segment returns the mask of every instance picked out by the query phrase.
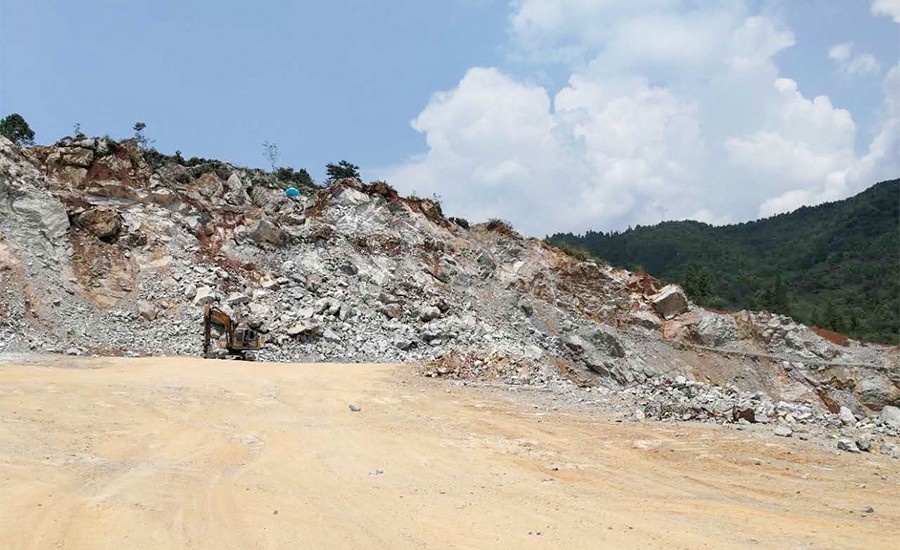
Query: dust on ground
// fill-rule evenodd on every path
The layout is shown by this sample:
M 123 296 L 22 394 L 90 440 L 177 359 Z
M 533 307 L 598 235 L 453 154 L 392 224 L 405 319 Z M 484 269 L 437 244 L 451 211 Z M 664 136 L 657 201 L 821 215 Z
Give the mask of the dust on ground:
M 900 463 L 887 457 L 829 452 L 803 441 L 735 431 L 711 425 L 613 421 L 611 417 L 572 408 L 549 410 L 518 394 L 418 378 L 408 366 L 345 364 L 268 364 L 177 358 L 78 358 L 47 356 L 0 361 L 0 548 L 60 548 L 587 548 L 610 547 L 724 548 L 729 547 L 889 548 L 900 520 Z

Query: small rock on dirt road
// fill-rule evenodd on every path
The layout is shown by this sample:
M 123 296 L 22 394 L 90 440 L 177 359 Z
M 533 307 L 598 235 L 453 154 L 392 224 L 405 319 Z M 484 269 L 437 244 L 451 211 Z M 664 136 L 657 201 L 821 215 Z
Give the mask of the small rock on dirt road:
M 776 436 L 787 437 L 791 437 L 793 432 L 792 429 L 786 426 L 778 426 L 774 429 L 774 433 Z

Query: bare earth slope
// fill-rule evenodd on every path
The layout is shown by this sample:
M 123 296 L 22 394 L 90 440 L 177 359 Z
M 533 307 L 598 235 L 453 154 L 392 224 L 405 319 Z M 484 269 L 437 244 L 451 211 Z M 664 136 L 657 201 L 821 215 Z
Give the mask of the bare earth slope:
M 462 548 L 735 547 L 888 548 L 900 519 L 900 463 L 887 457 L 823 451 L 810 442 L 693 423 L 624 422 L 521 396 L 531 390 L 499 392 L 414 376 L 409 367 L 381 365 L 236 363 L 188 358 L 94 359 L 48 356 L 0 366 L 0 547 L 7 548 Z

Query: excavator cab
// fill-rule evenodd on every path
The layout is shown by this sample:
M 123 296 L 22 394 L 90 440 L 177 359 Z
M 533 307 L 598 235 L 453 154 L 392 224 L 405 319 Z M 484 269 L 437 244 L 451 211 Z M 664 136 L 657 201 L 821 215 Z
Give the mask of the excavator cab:
M 217 347 L 225 349 L 228 355 L 235 356 L 241 359 L 251 359 L 252 357 L 249 352 L 261 349 L 262 340 L 259 332 L 242 323 L 236 323 L 229 315 L 219 308 L 210 304 L 206 304 L 204 310 L 204 331 L 203 344 L 204 358 L 218 357 L 213 348 L 213 328 L 221 334 L 218 338 Z
M 234 339 L 233 344 L 236 349 L 249 350 L 258 350 L 261 346 L 259 333 L 255 330 L 248 327 L 238 326 L 234 332 Z

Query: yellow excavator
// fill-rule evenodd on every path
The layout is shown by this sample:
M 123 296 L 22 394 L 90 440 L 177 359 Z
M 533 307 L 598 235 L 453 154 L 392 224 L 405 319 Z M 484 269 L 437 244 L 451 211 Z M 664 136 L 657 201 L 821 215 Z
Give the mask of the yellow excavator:
M 260 333 L 243 323 L 235 323 L 230 316 L 219 308 L 207 303 L 204 310 L 204 334 L 203 345 L 204 357 L 209 358 L 218 356 L 212 350 L 212 331 L 214 327 L 222 334 L 218 338 L 217 347 L 226 349 L 227 354 L 243 359 L 252 359 L 251 351 L 259 350 L 262 344 Z M 224 335 L 224 343 L 221 341 Z

